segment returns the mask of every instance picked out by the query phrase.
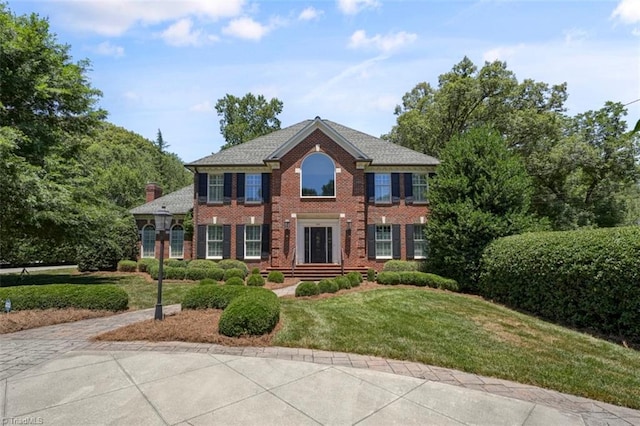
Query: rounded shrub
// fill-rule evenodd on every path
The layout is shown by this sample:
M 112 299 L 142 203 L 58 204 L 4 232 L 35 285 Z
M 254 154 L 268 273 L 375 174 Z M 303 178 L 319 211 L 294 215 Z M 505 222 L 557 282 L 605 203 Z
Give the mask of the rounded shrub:
M 334 278 L 335 283 L 337 284 L 339 289 L 348 289 L 352 288 L 350 280 L 346 277 L 345 276 L 342 276 Z
M 219 321 L 219 333 L 230 337 L 237 337 L 245 335 L 259 335 L 266 334 L 272 331 L 279 321 L 280 309 L 280 302 L 276 294 L 266 289 L 257 288 L 254 290 L 264 290 L 262 291 L 246 292 L 231 301 L 222 314 Z
M 82 309 L 118 311 L 126 310 L 128 306 L 128 295 L 125 290 L 113 285 L 83 285 L 61 284 L 49 284 L 51 285 L 20 286 L 0 288 L 0 300 L 11 299 L 13 310 L 54 309 L 75 308 Z
M 175 259 L 167 259 L 163 261 L 166 266 L 173 267 L 186 268 L 187 266 L 187 262 L 183 260 Z
M 205 278 L 205 279 L 200 280 L 199 285 L 213 285 L 217 284 L 217 281 L 209 278 Z
M 136 272 L 137 268 L 137 264 L 135 261 L 129 260 L 122 260 L 118 262 L 117 266 L 117 270 L 120 272 Z
M 201 280 L 207 278 L 207 273 L 208 269 L 204 268 L 186 268 L 185 273 L 185 279 L 195 281 Z
M 322 279 L 318 284 L 318 288 L 320 293 L 334 293 L 338 291 L 339 287 L 335 280 L 331 279 Z
M 397 272 L 381 272 L 377 274 L 377 281 L 379 284 L 386 285 L 395 285 L 400 284 L 400 274 Z
M 184 280 L 187 268 L 183 267 L 177 267 L 165 266 L 163 269 L 163 278 L 170 280 Z
M 159 275 L 159 265 L 157 264 L 153 265 L 148 266 L 147 271 L 152 279 L 157 280 Z
M 367 271 L 367 281 L 370 282 L 375 282 L 376 280 L 376 272 L 374 269 L 370 268 Z
M 577 327 L 590 328 L 606 334 L 614 334 L 633 342 L 640 342 L 640 247 L 640 226 L 575 231 L 531 233 L 497 239 L 485 249 L 481 262 L 480 291 L 483 296 L 553 321 L 570 324 Z
M 225 285 L 240 286 L 244 286 L 245 284 L 244 280 L 241 278 L 236 276 L 232 276 L 225 280 Z
M 230 302 L 236 297 L 248 290 L 255 290 L 255 288 L 249 288 L 242 286 L 205 285 L 201 285 L 190 288 L 182 299 L 182 309 L 225 309 Z
M 237 268 L 231 268 L 224 270 L 224 273 L 223 278 L 226 282 L 229 278 L 234 277 L 236 277 L 241 278 L 243 281 L 246 275 L 245 271 L 242 270 Z
M 151 266 L 158 266 L 159 262 L 157 259 L 151 258 L 144 258 L 139 260 L 138 260 L 137 264 L 139 272 L 143 272 L 148 273 Z
M 218 267 L 219 267 L 226 270 L 227 269 L 239 269 L 243 271 L 245 276 L 248 274 L 249 270 L 247 264 L 239 260 L 231 259 L 223 259 L 218 262 Z
M 252 267 L 251 274 L 260 274 L 260 269 L 256 267 L 254 267 L 253 269 Z
M 218 266 L 219 265 L 215 262 L 211 260 L 205 259 L 195 259 L 188 262 L 187 268 L 217 268 Z
M 394 260 L 390 260 L 385 263 L 383 267 L 383 271 L 395 272 L 406 271 L 414 271 L 418 270 L 418 265 L 415 261 Z
M 265 285 L 265 279 L 259 273 L 257 274 L 250 274 L 246 281 L 248 286 L 256 286 L 260 287 Z
M 205 277 L 208 278 L 213 279 L 217 281 L 223 281 L 224 279 L 224 270 L 216 267 L 214 268 L 206 268 L 205 271 Z
M 348 272 L 346 276 L 349 281 L 350 281 L 351 287 L 356 287 L 360 285 L 361 282 L 362 284 L 363 279 L 361 274 L 357 272 L 353 271 L 354 272 Z
M 300 297 L 318 295 L 320 292 L 318 286 L 315 282 L 309 282 L 302 282 L 296 287 L 295 294 L 296 297 Z
M 268 282 L 277 283 L 283 283 L 285 278 L 283 273 L 280 271 L 270 271 L 268 275 L 267 280 Z

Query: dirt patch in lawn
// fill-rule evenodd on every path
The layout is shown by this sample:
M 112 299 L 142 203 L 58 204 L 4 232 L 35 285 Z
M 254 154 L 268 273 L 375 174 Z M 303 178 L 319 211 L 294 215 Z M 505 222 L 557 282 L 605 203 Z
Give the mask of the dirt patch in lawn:
M 102 341 L 181 341 L 199 343 L 210 343 L 231 346 L 269 346 L 274 335 L 280 328 L 280 323 L 270 334 L 259 336 L 248 336 L 237 338 L 228 337 L 218 333 L 218 324 L 222 310 L 207 309 L 209 310 L 186 310 L 174 315 L 168 316 L 162 321 L 148 320 L 129 325 L 94 337 L 93 340 Z
M 0 314 L 0 334 L 10 333 L 33 328 L 70 322 L 86 319 L 108 316 L 114 314 L 114 312 L 108 311 L 101 311 L 82 309 L 49 309 L 47 310 L 34 310 L 16 311 Z

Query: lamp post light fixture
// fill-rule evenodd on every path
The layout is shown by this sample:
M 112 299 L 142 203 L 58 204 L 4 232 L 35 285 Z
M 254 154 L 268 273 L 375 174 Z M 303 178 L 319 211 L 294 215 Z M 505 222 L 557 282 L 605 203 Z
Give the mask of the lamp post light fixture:
M 154 213 L 156 233 L 157 238 L 159 238 L 160 242 L 159 264 L 158 277 L 157 303 L 155 309 L 155 320 L 163 320 L 162 293 L 164 246 L 164 242 L 167 232 L 170 228 L 172 217 L 171 213 L 163 205 L 162 208 Z
M 287 218 L 284 222 L 284 228 L 285 230 L 289 230 L 290 228 L 290 220 L 288 219 Z
M 349 233 L 351 231 L 352 227 L 352 220 L 350 219 L 349 218 L 346 222 L 346 229 Z

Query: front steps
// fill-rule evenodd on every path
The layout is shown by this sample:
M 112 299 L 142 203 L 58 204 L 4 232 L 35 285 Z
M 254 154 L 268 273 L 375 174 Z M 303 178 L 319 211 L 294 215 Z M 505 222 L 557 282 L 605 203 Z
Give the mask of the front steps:
M 267 268 L 266 272 L 277 270 L 281 272 L 287 277 L 293 277 L 298 278 L 302 281 L 316 281 L 327 278 L 334 278 L 342 275 L 342 269 L 340 265 L 336 264 L 305 264 L 301 265 L 296 265 L 294 270 L 290 267 L 286 268 L 279 268 L 271 267 Z M 345 267 L 344 272 L 345 276 L 349 272 L 355 271 L 361 273 L 365 279 L 366 278 L 367 268 L 363 267 Z

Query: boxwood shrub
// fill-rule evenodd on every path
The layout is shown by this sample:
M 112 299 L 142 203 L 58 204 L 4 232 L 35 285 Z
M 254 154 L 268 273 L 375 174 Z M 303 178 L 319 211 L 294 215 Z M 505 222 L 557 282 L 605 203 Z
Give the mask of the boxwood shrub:
M 268 275 L 267 280 L 268 282 L 277 283 L 283 283 L 285 278 L 283 273 L 280 271 L 270 271 Z
M 82 309 L 118 311 L 126 310 L 128 306 L 128 296 L 125 290 L 113 285 L 83 285 L 61 284 L 49 284 L 51 285 L 21 286 L 0 288 L 0 302 L 10 298 L 12 305 L 12 310 L 51 309 L 77 308 Z
M 256 274 L 252 274 L 247 278 L 246 282 L 248 286 L 264 286 L 265 284 L 265 279 L 258 273 Z
M 486 248 L 481 261 L 480 290 L 482 295 L 508 305 L 543 317 L 547 319 L 583 328 L 592 328 L 602 333 L 615 334 L 637 343 L 640 339 L 640 227 L 627 227 L 573 231 L 532 233 L 502 238 L 493 242 Z
M 199 285 L 211 285 L 218 284 L 217 281 L 209 278 L 205 278 L 205 279 L 200 280 Z
M 120 272 L 136 272 L 137 268 L 137 262 L 130 260 L 122 260 L 118 262 L 117 266 L 117 270 Z
M 139 273 L 140 272 L 149 272 L 150 267 L 153 266 L 158 266 L 159 262 L 157 259 L 153 258 L 143 258 L 145 259 L 140 259 L 137 264 Z
M 296 288 L 295 293 L 295 297 L 300 297 L 318 295 L 320 292 L 318 286 L 315 282 L 308 281 L 300 283 Z
M 377 274 L 377 281 L 379 284 L 386 285 L 395 285 L 400 284 L 400 274 L 397 272 L 395 272 L 384 271 Z
M 163 278 L 170 280 L 184 280 L 187 268 L 183 267 L 179 267 L 163 266 Z
M 279 321 L 280 309 L 280 302 L 276 294 L 269 290 L 260 288 L 255 288 L 256 291 L 244 293 L 232 300 L 222 314 L 219 321 L 219 332 L 226 336 L 233 337 L 237 337 L 245 335 L 261 335 L 271 332 L 275 327 Z
M 318 284 L 318 288 L 320 293 L 336 293 L 339 289 L 339 287 L 335 280 L 331 279 L 322 279 Z
M 390 260 L 385 263 L 383 267 L 383 271 L 395 272 L 406 271 L 414 271 L 418 270 L 418 264 L 413 261 L 394 260 Z
M 195 259 L 188 262 L 187 267 L 190 268 L 219 268 L 218 264 L 215 262 L 211 260 L 203 259 Z
M 225 281 L 225 285 L 238 286 L 244 286 L 245 284 L 244 280 L 242 278 L 235 276 L 234 276 L 227 278 Z
M 243 281 L 246 276 L 246 272 L 244 270 L 237 268 L 228 268 L 230 269 L 225 269 L 224 272 L 223 278 L 225 281 L 232 277 L 238 277 L 242 279 Z
M 217 265 L 221 268 L 226 270 L 227 269 L 241 269 L 244 273 L 243 279 L 248 274 L 249 270 L 247 264 L 239 260 L 231 259 L 224 259 L 219 261 Z
M 225 309 L 230 302 L 236 297 L 249 288 L 242 286 L 208 285 L 201 285 L 190 288 L 183 297 L 182 304 L 182 309 Z M 248 290 L 254 290 L 252 288 Z
M 187 268 L 187 262 L 183 260 L 175 259 L 165 259 L 164 262 L 165 265 L 171 267 Z
M 376 280 L 376 272 L 374 269 L 370 268 L 367 271 L 367 281 L 370 282 L 375 282 Z
M 363 281 L 362 275 L 359 273 L 354 271 L 353 272 L 349 272 L 346 276 L 349 280 L 351 284 L 351 287 L 356 287 L 360 285 Z
M 341 276 L 339 277 L 334 278 L 335 283 L 337 284 L 339 289 L 348 289 L 352 288 L 350 280 L 345 276 Z
M 185 279 L 190 280 L 196 281 L 201 280 L 208 278 L 207 275 L 208 269 L 204 268 L 186 268 L 185 273 Z

